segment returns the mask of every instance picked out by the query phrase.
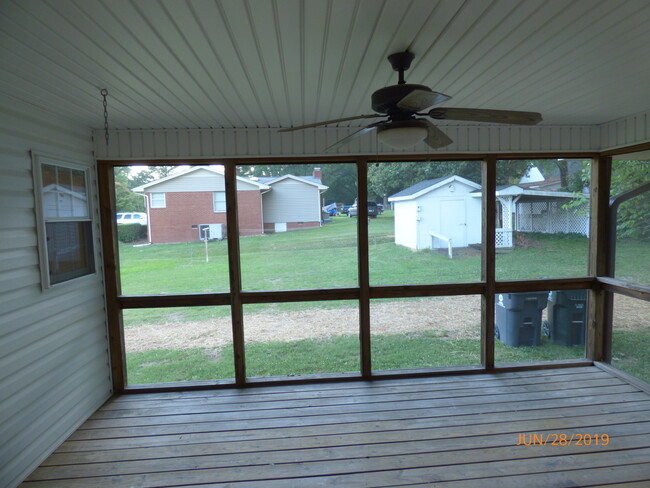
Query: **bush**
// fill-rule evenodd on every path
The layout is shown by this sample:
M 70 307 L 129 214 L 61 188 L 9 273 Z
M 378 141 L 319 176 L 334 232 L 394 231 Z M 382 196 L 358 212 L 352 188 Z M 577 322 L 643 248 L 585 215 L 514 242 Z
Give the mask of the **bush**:
M 147 227 L 139 224 L 121 224 L 117 226 L 118 234 L 118 241 L 124 243 L 130 243 L 138 241 L 146 238 L 147 234 Z

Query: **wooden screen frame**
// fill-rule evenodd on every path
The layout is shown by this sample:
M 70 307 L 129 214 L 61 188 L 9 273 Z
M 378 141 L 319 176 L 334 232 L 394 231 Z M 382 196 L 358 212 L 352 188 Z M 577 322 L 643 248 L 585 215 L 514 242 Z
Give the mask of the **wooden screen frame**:
M 611 329 L 611 311 L 607 304 L 614 292 L 628 294 L 650 301 L 650 287 L 632 286 L 604 275 L 607 262 L 607 226 L 604 218 L 609 200 L 609 173 L 611 169 L 611 154 L 554 152 L 534 154 L 516 154 L 508 153 L 328 157 L 215 158 L 174 162 L 192 166 L 218 164 L 225 167 L 228 246 L 231 292 L 221 293 L 178 294 L 174 295 L 125 296 L 121 295 L 114 197 L 114 167 L 145 164 L 143 160 L 97 160 L 110 352 L 114 392 L 130 392 L 202 389 L 269 384 L 403 377 L 520 370 L 591 365 L 606 358 L 609 345 L 607 331 Z M 357 287 L 280 291 L 242 291 L 237 217 L 236 170 L 237 165 L 318 163 L 323 164 L 352 163 L 357 166 L 358 199 L 362 202 L 367 200 L 367 165 L 375 162 L 436 161 L 482 161 L 483 193 L 483 238 L 481 280 L 477 282 L 387 286 L 371 286 L 369 279 L 368 248 L 368 231 L 365 225 L 366 207 L 361 204 L 357 221 L 359 283 Z M 503 159 L 559 159 L 591 159 L 591 219 L 588 274 L 584 277 L 506 281 L 496 281 L 495 276 L 495 216 L 496 162 Z M 358 373 L 312 375 L 301 377 L 247 378 L 243 334 L 243 304 L 345 299 L 359 301 L 360 368 Z M 127 386 L 122 313 L 122 309 L 207 305 L 231 305 L 233 331 L 235 375 L 234 380 L 221 380 Z M 369 306 L 371 299 L 389 298 L 449 296 L 452 295 L 482 295 L 481 326 L 481 366 L 435 368 L 376 373 L 372 371 L 371 363 Z M 533 291 L 546 291 L 550 289 L 561 290 L 589 289 L 589 302 L 585 359 L 500 365 L 494 363 L 494 299 L 496 294 Z M 146 160 L 147 165 L 170 165 L 171 160 Z

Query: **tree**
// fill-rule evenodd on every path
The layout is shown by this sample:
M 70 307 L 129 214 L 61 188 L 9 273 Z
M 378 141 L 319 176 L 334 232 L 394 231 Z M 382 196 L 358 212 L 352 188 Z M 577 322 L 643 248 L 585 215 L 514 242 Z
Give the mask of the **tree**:
M 408 162 L 371 164 L 368 169 L 369 193 L 380 197 L 387 197 L 422 181 L 448 176 L 457 175 L 479 184 L 481 184 L 482 170 L 480 161 L 430 161 L 426 162 Z M 497 174 L 497 184 L 504 184 L 517 183 L 529 166 L 529 162 L 525 160 L 508 160 L 499 162 Z
M 155 180 L 168 176 L 175 168 L 175 166 L 157 166 L 153 167 L 147 167 L 139 171 L 133 171 L 131 167 L 114 167 L 115 184 L 116 212 L 145 212 L 144 196 L 140 194 L 135 193 L 131 190 L 136 187 Z
M 326 202 L 346 203 L 353 203 L 357 195 L 357 181 L 356 166 L 353 164 L 330 164 L 322 166 L 322 180 L 323 184 L 329 187 L 323 195 Z
M 624 238 L 642 239 L 646 240 L 650 239 L 650 192 L 645 192 L 620 205 L 618 211 L 617 224 L 617 237 Z M 614 197 L 626 191 L 636 188 L 644 183 L 650 182 L 650 161 L 632 160 L 613 160 L 612 165 L 610 196 Z

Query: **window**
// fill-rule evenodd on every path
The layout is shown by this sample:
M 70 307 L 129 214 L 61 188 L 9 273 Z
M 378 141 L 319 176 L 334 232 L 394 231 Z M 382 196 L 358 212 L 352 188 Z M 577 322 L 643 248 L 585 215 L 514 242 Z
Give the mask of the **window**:
M 156 193 L 151 193 L 150 196 L 151 208 L 165 208 L 166 204 L 165 193 L 161 193 L 160 192 Z
M 38 221 L 39 249 L 41 266 L 42 284 L 44 288 L 95 272 L 94 256 L 92 238 L 92 222 L 88 194 L 88 171 L 85 167 L 39 155 L 33 155 L 33 170 L 35 186 L 36 209 Z
M 226 202 L 225 191 L 217 191 L 213 193 L 213 204 L 214 212 L 226 212 Z

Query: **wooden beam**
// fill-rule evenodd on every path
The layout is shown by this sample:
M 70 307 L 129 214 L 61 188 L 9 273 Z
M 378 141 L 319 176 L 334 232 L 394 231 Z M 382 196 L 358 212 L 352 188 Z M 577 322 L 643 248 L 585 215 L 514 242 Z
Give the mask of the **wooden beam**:
M 243 386 L 246 382 L 245 345 L 244 338 L 243 309 L 241 298 L 242 285 L 241 280 L 241 269 L 239 239 L 239 232 L 237 204 L 237 171 L 236 164 L 225 164 L 226 213 L 228 256 L 229 267 L 231 308 L 235 377 L 235 383 L 239 386 Z
M 97 164 L 99 207 L 101 226 L 103 257 L 104 281 L 106 304 L 106 311 L 108 326 L 109 355 L 111 363 L 112 384 L 114 393 L 120 393 L 124 391 L 127 384 L 125 352 L 122 312 L 117 298 L 121 293 L 118 246 L 117 241 L 117 228 L 114 216 L 115 202 L 115 189 L 114 170 L 112 166 Z
M 531 292 L 541 291 L 564 290 L 591 289 L 596 285 L 596 277 L 582 277 L 580 278 L 539 279 L 533 281 L 527 280 L 498 281 L 495 285 L 495 293 L 508 293 Z
M 485 289 L 482 298 L 481 325 L 481 360 L 484 367 L 488 370 L 494 369 L 494 338 L 495 316 L 495 258 L 496 254 L 495 231 L 496 209 L 496 174 L 497 160 L 495 156 L 491 155 L 486 157 L 482 164 L 482 243 L 481 278 L 485 285 Z
M 588 272 L 592 277 L 605 276 L 607 272 L 609 213 L 609 192 L 611 176 L 611 156 L 592 158 L 591 171 L 590 227 L 589 260 Z M 608 361 L 611 354 L 611 337 L 613 298 L 612 294 L 598 286 L 594 286 L 589 292 L 586 338 L 586 352 L 587 358 L 596 361 Z
M 370 299 L 383 298 L 427 297 L 442 296 L 473 295 L 485 293 L 485 284 L 478 282 L 471 282 L 469 283 L 446 283 L 442 284 L 408 285 L 370 286 Z
M 314 289 L 298 290 L 276 291 L 243 291 L 241 295 L 242 304 L 280 303 L 297 302 L 325 301 L 336 300 L 359 300 L 359 288 L 331 288 L 329 289 Z
M 370 302 L 368 227 L 367 201 L 368 197 L 367 186 L 367 161 L 360 158 L 357 162 L 357 184 L 358 192 L 357 197 L 358 261 L 359 299 L 359 319 L 360 359 L 360 368 L 362 377 L 369 378 L 372 374 L 370 319 Z
M 122 309 L 152 308 L 163 307 L 178 307 L 230 305 L 231 298 L 229 293 L 200 293 L 198 294 L 149 295 L 137 296 L 122 295 L 117 297 L 117 301 Z
M 597 281 L 601 284 L 602 289 L 606 291 L 616 293 L 650 302 L 650 286 L 642 285 L 608 277 L 598 277 Z

